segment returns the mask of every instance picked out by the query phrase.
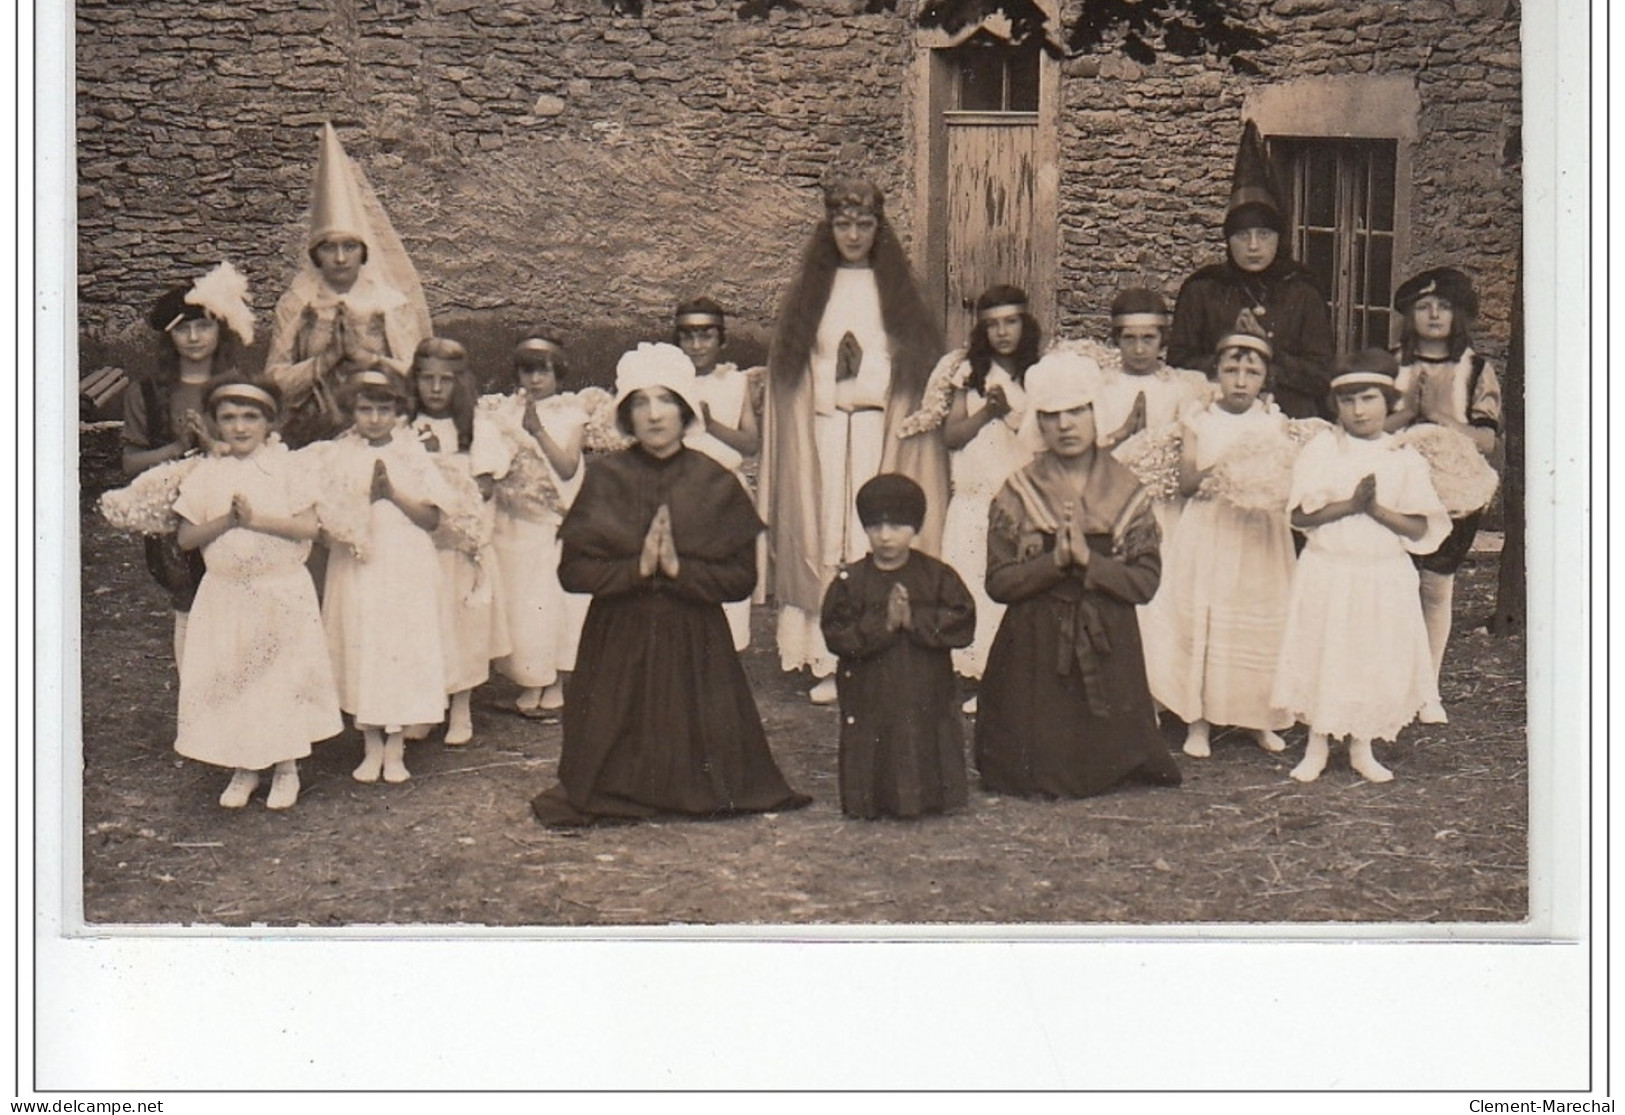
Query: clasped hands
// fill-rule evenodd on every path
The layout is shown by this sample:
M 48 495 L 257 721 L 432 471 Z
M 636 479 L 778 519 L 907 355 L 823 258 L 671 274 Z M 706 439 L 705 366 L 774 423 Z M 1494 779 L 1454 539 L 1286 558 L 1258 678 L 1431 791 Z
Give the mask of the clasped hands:
M 1136 394 L 1135 400 L 1128 415 L 1123 423 L 1109 435 L 1108 448 L 1115 448 L 1130 437 L 1146 428 L 1147 405 L 1145 392 L 1141 391 Z
M 1065 571 L 1072 567 L 1084 570 L 1090 561 L 1090 553 L 1083 529 L 1075 514 L 1075 504 L 1068 503 L 1062 524 L 1056 532 L 1053 556 L 1058 568 Z
M 639 577 L 646 579 L 652 577 L 657 570 L 668 578 L 677 578 L 680 564 L 673 537 L 669 506 L 663 503 L 657 509 L 644 540 L 639 559 Z
M 835 377 L 837 382 L 844 382 L 854 379 L 858 376 L 863 357 L 863 350 L 860 343 L 851 331 L 846 331 L 838 344 L 836 355 Z
M 381 500 L 392 500 L 394 496 L 393 484 L 386 465 L 382 458 L 375 461 L 372 474 L 369 495 L 369 502 L 375 502 Z
M 912 615 L 908 590 L 902 583 L 895 583 L 888 594 L 886 608 L 886 629 L 890 632 L 912 628 Z
M 348 323 L 347 310 L 341 305 L 334 319 L 333 330 L 327 347 L 318 357 L 319 369 L 325 374 L 341 367 L 347 371 L 358 371 L 378 368 L 381 364 L 380 354 L 369 347 L 358 331 Z

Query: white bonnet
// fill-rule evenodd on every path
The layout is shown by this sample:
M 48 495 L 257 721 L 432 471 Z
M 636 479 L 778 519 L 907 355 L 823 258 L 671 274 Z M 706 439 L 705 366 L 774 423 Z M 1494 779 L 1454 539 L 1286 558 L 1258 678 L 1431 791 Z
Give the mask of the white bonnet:
M 696 391 L 696 371 L 690 358 L 677 346 L 667 343 L 642 342 L 634 349 L 623 354 L 617 363 L 614 404 L 617 414 L 623 402 L 637 391 L 656 387 L 668 389 L 685 401 L 697 419 L 701 410 Z

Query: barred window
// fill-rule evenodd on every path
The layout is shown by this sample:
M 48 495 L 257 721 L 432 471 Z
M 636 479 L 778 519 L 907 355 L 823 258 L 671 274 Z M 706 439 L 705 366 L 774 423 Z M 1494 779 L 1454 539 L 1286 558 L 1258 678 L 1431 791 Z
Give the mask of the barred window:
M 1389 139 L 1270 138 L 1269 147 L 1286 190 L 1292 255 L 1305 266 L 1329 302 L 1339 351 L 1392 344 L 1390 319 L 1395 251 L 1396 168 L 1397 142 Z

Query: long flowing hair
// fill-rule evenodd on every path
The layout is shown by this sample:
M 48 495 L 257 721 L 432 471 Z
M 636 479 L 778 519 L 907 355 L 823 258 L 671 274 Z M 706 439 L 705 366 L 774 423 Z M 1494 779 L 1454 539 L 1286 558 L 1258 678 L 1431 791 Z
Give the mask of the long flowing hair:
M 433 358 L 454 366 L 454 384 L 450 402 L 450 408 L 457 434 L 459 452 L 467 452 L 472 445 L 477 391 L 472 373 L 468 368 L 466 351 L 463 345 L 452 339 L 441 337 L 429 337 L 420 342 L 414 354 L 408 376 L 411 388 L 411 409 L 415 416 L 421 409 L 418 380 L 424 361 Z
M 901 244 L 882 212 L 869 258 L 875 275 L 884 327 L 892 345 L 893 388 L 901 388 L 910 398 L 918 398 L 943 347 L 942 337 L 926 306 Z M 769 355 L 770 374 L 775 382 L 791 386 L 805 374 L 808 360 L 841 260 L 830 221 L 827 216 L 817 224 L 805 249 L 799 273 L 783 300 Z
M 153 383 L 166 393 L 179 379 L 180 356 L 170 332 L 162 332 L 155 341 L 155 360 L 148 374 Z M 223 323 L 211 317 L 219 325 L 217 346 L 211 359 L 210 376 L 236 372 L 238 359 L 243 347 L 234 332 Z
M 987 325 L 979 316 L 972 329 L 967 355 L 972 370 L 966 381 L 966 387 L 983 394 L 987 377 L 995 357 L 988 335 Z M 1019 384 L 1024 382 L 1025 373 L 1040 357 L 1042 346 L 1042 328 L 1028 310 L 1023 309 L 1021 313 L 1022 331 L 1017 350 L 1012 356 L 1012 378 Z

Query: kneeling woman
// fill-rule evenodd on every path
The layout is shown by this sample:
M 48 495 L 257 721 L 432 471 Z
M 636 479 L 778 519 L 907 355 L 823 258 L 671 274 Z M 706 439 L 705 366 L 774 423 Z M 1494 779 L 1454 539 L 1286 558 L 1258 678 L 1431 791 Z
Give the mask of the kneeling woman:
M 1085 356 L 1054 352 L 1030 368 L 1025 379 L 1030 422 L 1035 421 L 1046 451 L 1008 478 L 990 508 L 986 586 L 991 599 L 1008 605 L 988 656 L 975 735 L 977 765 L 985 791 L 1029 796 L 1082 797 L 1104 792 L 1130 776 L 1165 785 L 1179 784 L 1181 773 L 1160 737 L 1147 683 L 1135 607 L 1153 597 L 1160 575 L 1159 538 L 1149 496 L 1127 469 L 1097 447 L 1093 405 L 1100 381 L 1099 368 Z
M 749 596 L 756 579 L 756 539 L 763 527 L 736 476 L 681 442 L 695 415 L 692 363 L 675 346 L 645 344 L 622 357 L 617 369 L 616 422 L 638 444 L 589 464 L 580 492 L 561 527 L 560 580 L 566 590 L 593 594 L 564 711 L 559 783 L 532 800 L 533 813 L 546 825 L 578 825 L 677 814 L 703 817 L 802 807 L 811 799 L 790 789 L 772 758 L 721 604 Z

